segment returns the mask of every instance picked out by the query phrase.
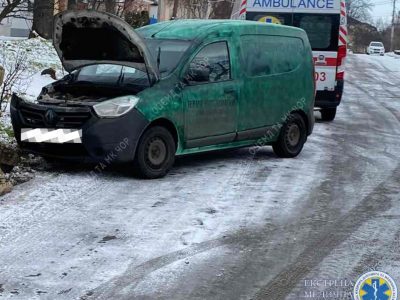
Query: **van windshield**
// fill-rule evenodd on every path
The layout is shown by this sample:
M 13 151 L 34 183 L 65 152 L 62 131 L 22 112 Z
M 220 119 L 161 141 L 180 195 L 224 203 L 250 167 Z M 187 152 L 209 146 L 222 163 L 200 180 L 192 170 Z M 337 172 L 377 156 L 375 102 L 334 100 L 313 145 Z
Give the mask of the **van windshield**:
M 371 46 L 376 47 L 383 47 L 383 44 L 379 42 L 373 42 L 372 41 Z
M 191 44 L 191 41 L 173 40 L 163 39 L 147 38 L 146 43 L 153 57 L 158 64 L 161 77 L 165 77 L 169 75 L 173 71 L 174 71 L 184 54 Z
M 75 74 L 74 80 L 72 84 L 83 84 L 90 85 L 118 87 L 127 88 L 132 88 L 140 90 L 144 89 L 150 86 L 149 83 L 149 79 L 147 73 L 137 69 L 130 67 L 123 66 L 119 65 L 109 64 L 98 64 L 84 67 L 77 71 Z

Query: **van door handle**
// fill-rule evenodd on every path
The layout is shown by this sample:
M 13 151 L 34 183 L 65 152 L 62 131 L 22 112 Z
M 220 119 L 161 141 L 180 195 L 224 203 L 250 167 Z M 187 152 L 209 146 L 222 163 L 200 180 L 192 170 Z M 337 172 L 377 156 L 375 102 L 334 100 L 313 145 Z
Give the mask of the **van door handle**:
M 231 93 L 235 93 L 235 88 L 233 87 L 228 87 L 224 88 L 224 93 L 228 94 Z

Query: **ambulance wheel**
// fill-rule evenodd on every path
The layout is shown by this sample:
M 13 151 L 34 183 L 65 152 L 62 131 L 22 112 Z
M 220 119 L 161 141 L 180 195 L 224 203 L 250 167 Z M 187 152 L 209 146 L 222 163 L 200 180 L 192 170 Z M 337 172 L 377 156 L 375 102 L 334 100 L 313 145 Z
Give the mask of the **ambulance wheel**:
M 325 109 L 321 109 L 321 116 L 323 121 L 333 121 L 335 119 L 337 111 L 337 108 L 329 108 Z
M 295 113 L 290 115 L 286 122 L 284 124 L 281 130 L 278 140 L 273 145 L 273 149 L 276 155 L 283 158 L 292 158 L 298 156 L 302 150 L 305 143 L 307 139 L 307 130 L 304 119 L 297 113 Z
M 163 127 L 159 126 L 154 126 L 145 131 L 139 141 L 134 162 L 134 172 L 140 177 L 147 179 L 152 179 L 164 177 L 173 166 L 175 159 L 176 148 L 174 139 L 170 131 Z

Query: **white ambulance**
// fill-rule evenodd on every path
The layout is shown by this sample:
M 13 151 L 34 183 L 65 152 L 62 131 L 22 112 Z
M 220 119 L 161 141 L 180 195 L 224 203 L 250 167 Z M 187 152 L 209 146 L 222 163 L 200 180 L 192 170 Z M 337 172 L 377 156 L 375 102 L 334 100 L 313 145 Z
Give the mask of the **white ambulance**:
M 236 0 L 232 16 L 233 19 L 240 19 L 293 26 L 301 28 L 307 32 L 313 51 L 316 71 L 315 75 L 317 92 L 316 97 L 316 107 L 320 109 L 323 120 L 330 121 L 334 120 L 337 108 L 341 101 L 344 84 L 344 64 L 347 51 L 347 22 L 345 0 Z

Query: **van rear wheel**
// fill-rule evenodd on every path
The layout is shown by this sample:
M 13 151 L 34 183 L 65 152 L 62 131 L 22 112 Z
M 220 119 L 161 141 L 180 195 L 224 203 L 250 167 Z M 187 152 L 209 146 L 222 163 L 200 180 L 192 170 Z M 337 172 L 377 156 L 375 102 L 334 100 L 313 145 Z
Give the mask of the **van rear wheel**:
M 152 179 L 164 177 L 173 166 L 175 159 L 176 148 L 174 139 L 171 133 L 166 128 L 159 126 L 154 126 L 146 130 L 140 139 L 134 160 L 135 172 L 140 177 L 148 179 Z
M 301 115 L 297 113 L 292 113 L 288 118 L 282 128 L 279 136 L 278 141 L 273 144 L 273 149 L 276 155 L 283 158 L 292 158 L 298 156 L 302 150 L 305 143 L 307 139 L 307 129 L 304 121 Z
M 329 108 L 325 109 L 321 109 L 321 116 L 323 121 L 333 121 L 335 119 L 337 111 L 337 108 Z

